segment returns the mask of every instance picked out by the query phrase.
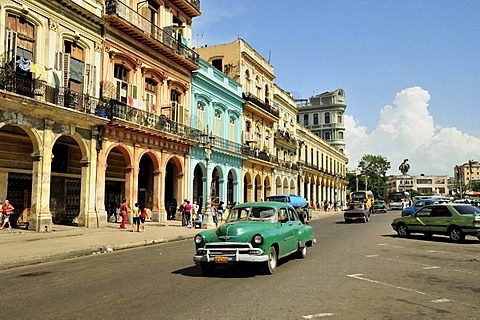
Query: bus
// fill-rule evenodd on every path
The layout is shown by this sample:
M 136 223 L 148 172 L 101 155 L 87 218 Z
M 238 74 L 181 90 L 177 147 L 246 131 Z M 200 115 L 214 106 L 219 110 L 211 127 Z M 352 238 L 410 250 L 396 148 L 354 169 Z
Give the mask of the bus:
M 388 195 L 387 201 L 388 203 L 389 209 L 394 210 L 402 210 L 407 207 L 409 206 L 410 199 L 410 195 L 409 192 L 405 191 L 398 191 L 394 192 L 390 192 Z
M 359 191 L 355 191 L 350 193 L 350 203 L 364 203 L 366 204 L 366 208 L 368 209 L 373 205 L 374 201 L 374 196 L 372 191 L 368 190 L 368 191 L 361 190 Z

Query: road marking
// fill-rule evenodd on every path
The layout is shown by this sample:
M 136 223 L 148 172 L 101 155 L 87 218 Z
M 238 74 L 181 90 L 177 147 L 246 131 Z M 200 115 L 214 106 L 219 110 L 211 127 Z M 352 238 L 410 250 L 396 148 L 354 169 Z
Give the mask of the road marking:
M 380 255 L 367 255 L 366 257 L 368 258 L 377 257 Z
M 360 277 L 364 275 L 362 274 L 354 274 L 350 275 L 347 275 L 347 277 L 354 278 L 359 280 L 363 280 L 369 282 L 378 284 L 391 287 L 402 290 L 406 291 L 413 292 L 424 295 L 428 295 L 426 293 L 412 289 L 408 288 L 401 287 L 386 283 L 370 279 L 364 277 Z
M 441 298 L 443 299 L 431 300 L 431 302 L 435 303 L 439 303 L 448 302 L 451 300 L 445 298 Z
M 320 313 L 318 314 L 302 316 L 305 319 L 310 319 L 324 317 L 328 316 L 332 316 L 335 314 L 331 313 Z
M 436 266 L 429 266 L 421 268 L 425 270 L 436 269 L 440 269 L 440 267 Z

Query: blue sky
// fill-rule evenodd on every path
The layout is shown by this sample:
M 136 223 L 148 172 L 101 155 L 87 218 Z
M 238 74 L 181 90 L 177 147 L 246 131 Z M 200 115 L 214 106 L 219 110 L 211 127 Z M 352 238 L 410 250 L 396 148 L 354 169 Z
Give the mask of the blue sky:
M 307 98 L 314 94 L 341 88 L 345 88 L 347 105 L 346 118 L 346 152 L 350 159 L 348 168 L 353 169 L 360 157 L 366 153 L 384 155 L 392 164 L 391 174 L 399 174 L 398 166 L 404 158 L 410 158 L 411 174 L 435 174 L 452 176 L 454 165 L 466 162 L 470 159 L 479 160 L 480 142 L 480 81 L 480 23 L 478 17 L 480 10 L 480 1 L 406 0 L 390 1 L 364 0 L 300 0 L 296 1 L 266 0 L 202 0 L 201 5 L 202 16 L 193 20 L 192 46 L 212 45 L 233 42 L 238 36 L 244 39 L 274 66 L 275 82 L 285 90 L 292 92 L 298 98 Z

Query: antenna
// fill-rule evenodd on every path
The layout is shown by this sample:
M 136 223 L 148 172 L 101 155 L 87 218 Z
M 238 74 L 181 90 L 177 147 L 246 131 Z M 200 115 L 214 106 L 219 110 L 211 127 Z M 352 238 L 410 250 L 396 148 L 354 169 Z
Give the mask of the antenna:
M 196 37 L 197 35 L 197 47 L 199 47 L 199 42 L 202 38 L 203 39 L 204 32 L 203 30 L 201 35 L 197 34 Z
M 271 49 L 269 50 L 268 63 L 270 63 L 271 59 Z

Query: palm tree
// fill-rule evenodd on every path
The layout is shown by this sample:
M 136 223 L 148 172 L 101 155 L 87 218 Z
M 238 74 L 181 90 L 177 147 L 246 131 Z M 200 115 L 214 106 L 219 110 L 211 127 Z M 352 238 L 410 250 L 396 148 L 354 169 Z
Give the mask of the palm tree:
M 401 171 L 404 178 L 404 191 L 406 191 L 406 188 L 405 177 L 408 172 L 410 168 L 410 165 L 408 163 L 408 159 L 404 159 L 404 160 L 400 166 L 399 165 L 399 170 Z

